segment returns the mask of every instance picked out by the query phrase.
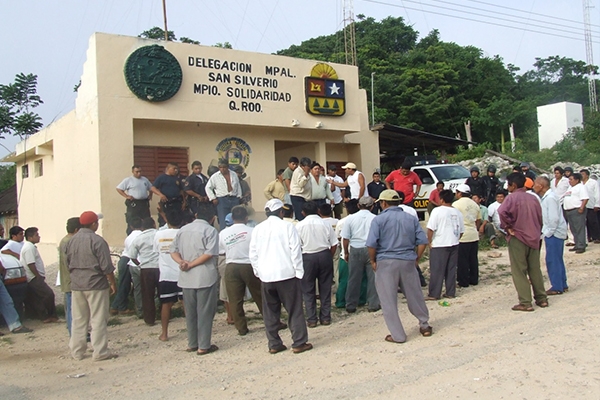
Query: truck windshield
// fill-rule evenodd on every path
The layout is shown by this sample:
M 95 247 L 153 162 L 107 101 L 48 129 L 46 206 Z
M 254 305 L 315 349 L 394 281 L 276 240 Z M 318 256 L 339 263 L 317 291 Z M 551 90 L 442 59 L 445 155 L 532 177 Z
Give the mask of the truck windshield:
M 465 167 L 458 165 L 444 165 L 446 166 L 431 167 L 431 169 L 435 175 L 438 181 L 448 181 L 458 179 L 466 179 L 470 177 L 470 173 Z

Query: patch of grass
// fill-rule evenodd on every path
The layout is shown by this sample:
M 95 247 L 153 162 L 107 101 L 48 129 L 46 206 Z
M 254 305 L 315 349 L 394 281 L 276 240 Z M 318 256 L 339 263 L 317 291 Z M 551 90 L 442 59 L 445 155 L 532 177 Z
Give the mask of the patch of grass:
M 107 326 L 114 326 L 121 325 L 122 323 L 122 321 L 117 317 L 112 317 L 114 318 L 110 318 L 107 323 Z
M 60 317 L 65 317 L 65 308 L 63 304 L 57 304 L 56 307 L 56 314 Z
M 14 343 L 13 338 L 5 336 L 0 338 L 0 342 L 5 343 L 9 345 L 15 344 Z

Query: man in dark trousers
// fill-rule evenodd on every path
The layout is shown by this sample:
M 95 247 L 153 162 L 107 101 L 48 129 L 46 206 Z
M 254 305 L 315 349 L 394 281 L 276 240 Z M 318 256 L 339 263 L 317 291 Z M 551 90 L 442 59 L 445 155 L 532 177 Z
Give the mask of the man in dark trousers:
M 183 188 L 188 197 L 188 206 L 190 211 L 194 216 L 197 212 L 199 203 L 205 203 L 209 201 L 205 188 L 209 178 L 202 173 L 202 163 L 199 161 L 195 161 L 191 164 L 192 172 L 184 181 Z
M 376 171 L 372 175 L 372 180 L 367 186 L 368 192 L 370 196 L 374 202 L 378 199 L 381 192 L 386 189 L 386 185 L 381 181 L 380 173 Z M 375 203 L 371 211 L 373 214 L 378 215 L 381 210 L 379 203 Z
M 150 202 L 152 195 L 151 189 L 152 185 L 148 179 L 142 175 L 142 168 L 138 165 L 132 166 L 132 175 L 124 179 L 116 188 L 118 193 L 125 198 L 126 212 L 127 236 L 131 233 L 130 223 L 133 218 L 145 218 L 150 217 Z
M 161 209 L 165 214 L 169 212 L 177 212 L 181 213 L 182 209 L 183 201 L 182 180 L 179 176 L 179 169 L 177 164 L 173 162 L 169 162 L 165 170 L 165 173 L 156 178 L 152 187 L 151 190 L 155 195 L 159 196 Z M 163 225 L 166 223 L 161 216 L 159 219 L 159 225 Z
M 301 280 L 304 274 L 300 236 L 292 224 L 283 220 L 283 203 L 278 199 L 271 199 L 266 203 L 265 208 L 267 219 L 254 228 L 250 244 L 249 254 L 254 273 L 262 281 L 263 315 L 268 341 L 269 353 L 274 354 L 287 350 L 281 339 L 278 332 L 280 325 L 281 303 L 288 312 L 288 324 L 292 334 L 292 351 L 296 354 L 310 350 L 314 347 L 308 342 L 308 333 L 302 305 L 302 293 Z

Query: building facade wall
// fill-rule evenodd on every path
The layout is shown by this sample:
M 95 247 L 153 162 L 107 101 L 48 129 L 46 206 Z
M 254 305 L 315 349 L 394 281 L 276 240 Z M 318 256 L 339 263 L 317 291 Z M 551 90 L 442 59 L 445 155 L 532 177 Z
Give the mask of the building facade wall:
M 253 206 L 259 212 L 264 206 L 263 188 L 274 178 L 277 169 L 286 167 L 289 156 L 308 156 L 324 165 L 329 161 L 352 161 L 368 174 L 379 166 L 378 134 L 369 131 L 366 95 L 358 86 L 358 71 L 356 67 L 336 64 L 326 65 L 338 74 L 333 79 L 343 80 L 345 113 L 341 116 L 311 115 L 306 111 L 305 80 L 319 63 L 314 61 L 171 42 L 166 43 L 106 34 L 95 34 L 91 40 L 74 111 L 31 138 L 43 142 L 51 134 L 52 150 L 48 164 L 52 167 L 44 185 L 32 180 L 24 182 L 19 211 L 24 224 L 38 224 L 50 247 L 55 245 L 63 235 L 65 219 L 89 209 L 104 213 L 99 232 L 114 246 L 121 246 L 125 235 L 123 198 L 116 193 L 115 186 L 132 171 L 134 146 L 185 147 L 189 149 L 189 161 L 200 160 L 206 169 L 220 157 L 216 148 L 221 140 L 231 137 L 239 138 L 250 146 L 251 152 L 246 171 L 253 194 Z M 172 98 L 163 102 L 151 102 L 138 98 L 128 86 L 123 73 L 125 63 L 133 52 L 140 48 L 157 44 L 163 46 L 177 59 L 182 71 L 181 87 Z M 53 212 L 35 210 L 44 202 Z M 258 92 L 271 99 L 249 99 Z M 29 144 L 22 146 L 21 152 L 32 151 Z M 273 96 L 283 101 L 272 101 Z M 42 191 L 48 199 L 40 197 Z

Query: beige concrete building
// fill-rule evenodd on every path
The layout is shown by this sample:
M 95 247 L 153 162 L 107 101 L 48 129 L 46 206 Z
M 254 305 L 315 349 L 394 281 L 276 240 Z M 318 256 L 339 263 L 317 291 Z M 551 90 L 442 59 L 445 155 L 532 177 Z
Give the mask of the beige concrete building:
M 221 156 L 245 167 L 253 194 L 253 205 L 259 215 L 264 205 L 263 189 L 274 177 L 277 169 L 286 167 L 288 158 L 306 156 L 323 164 L 353 162 L 368 175 L 379 166 L 378 134 L 369 130 L 365 90 L 359 89 L 357 67 L 173 42 L 163 42 L 99 33 L 91 37 L 75 108 L 59 120 L 16 146 L 16 152 L 3 160 L 17 163 L 20 225 L 37 226 L 43 239 L 39 246 L 46 263 L 56 261 L 56 245 L 65 233 L 65 221 L 87 209 L 104 213 L 99 232 L 112 246 L 121 246 L 125 237 L 124 200 L 115 190 L 116 185 L 129 174 L 134 163 L 143 165 L 143 175 L 152 179 L 161 173 L 167 161 L 174 159 L 186 168 L 194 160 L 203 161 L 204 171 Z M 156 212 L 155 199 L 151 209 Z

